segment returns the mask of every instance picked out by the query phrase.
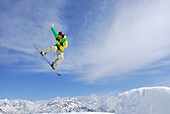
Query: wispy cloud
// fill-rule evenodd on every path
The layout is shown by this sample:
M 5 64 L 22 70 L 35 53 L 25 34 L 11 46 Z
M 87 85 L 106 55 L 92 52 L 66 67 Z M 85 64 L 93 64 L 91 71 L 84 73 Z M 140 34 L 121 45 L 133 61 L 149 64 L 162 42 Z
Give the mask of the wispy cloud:
M 26 67 L 31 66 L 27 69 L 31 69 L 37 66 L 37 70 L 43 67 L 43 69 L 48 68 L 43 65 L 43 64 L 41 60 L 38 55 L 33 47 L 34 43 L 38 45 L 40 49 L 46 48 L 51 45 L 52 45 L 56 42 L 55 41 L 50 29 L 50 23 L 54 23 L 57 28 L 61 30 L 66 29 L 66 25 L 65 27 L 60 18 L 61 14 L 62 15 L 60 11 L 63 7 L 65 3 L 65 2 L 60 0 L 56 1 L 50 1 L 50 2 L 45 0 L 37 1 L 32 0 L 28 1 L 1 1 L 1 6 L 0 16 L 1 14 L 0 23 L 1 21 L 0 28 L 0 37 L 1 39 L 0 44 L 0 48 L 4 50 L 0 53 L 1 63 L 1 64 L 10 65 L 14 65 L 11 63 L 17 63 L 22 62 L 23 69 L 20 70 L 23 70 L 25 66 Z M 60 5 L 58 4 L 62 4 L 62 6 Z
M 1 18 L 0 19 L 0 48 L 4 50 L 0 54 L 0 58 L 1 64 L 6 64 L 6 60 L 9 65 L 15 63 L 23 62 L 23 69 L 26 68 L 32 71 L 48 71 L 49 67 L 43 61 L 34 49 L 33 44 L 36 43 L 41 50 L 55 43 L 54 37 L 49 27 L 51 23 L 54 23 L 57 30 L 65 30 L 72 31 L 72 33 L 68 34 L 69 46 L 65 53 L 65 61 L 60 65 L 59 70 L 67 73 L 70 72 L 81 75 L 79 79 L 91 82 L 107 79 L 115 79 L 121 75 L 148 67 L 154 67 L 160 64 L 160 60 L 157 64 L 157 61 L 162 59 L 170 55 L 169 47 L 170 48 L 169 30 L 170 22 L 170 2 L 167 0 L 159 1 L 155 0 L 145 1 L 129 1 L 131 0 L 123 1 L 110 1 L 106 0 L 102 1 L 89 1 L 94 3 L 82 6 L 76 3 L 72 3 L 71 1 L 65 1 L 61 0 L 49 2 L 45 0 L 40 2 L 31 0 L 32 1 L 16 1 L 11 2 L 1 1 L 3 4 L 0 11 Z M 56 57 L 49 55 L 48 57 L 52 62 Z M 62 17 L 67 18 L 63 23 Z M 70 3 L 73 6 L 69 7 Z M 170 63 L 163 63 L 164 65 Z M 64 7 L 65 4 L 67 8 Z M 63 5 L 56 5 L 61 4 Z
M 168 11 L 170 11 L 170 3 L 168 0 L 160 1 L 153 0 L 151 1 L 120 1 L 116 4 L 114 8 L 110 7 L 110 11 L 106 10 L 102 12 L 98 12 L 97 16 L 109 12 L 109 15 L 105 16 L 99 17 L 100 22 L 96 22 L 96 21 L 92 23 L 94 27 L 90 26 L 94 29 L 93 34 L 89 34 L 89 35 L 83 38 L 87 43 L 81 47 L 78 51 L 81 52 L 74 56 L 74 63 L 77 68 L 75 72 L 79 71 L 84 73 L 83 79 L 91 82 L 101 79 L 105 79 L 106 77 L 110 77 L 114 78 L 117 76 L 137 70 L 142 69 L 154 62 L 157 64 L 156 61 L 162 59 L 170 54 L 170 41 L 169 37 L 170 35 L 169 31 L 170 21 L 170 15 Z M 110 1 L 107 2 L 105 7 L 108 7 Z M 100 31 L 104 31 L 103 33 Z M 106 22 L 109 21 L 109 23 Z

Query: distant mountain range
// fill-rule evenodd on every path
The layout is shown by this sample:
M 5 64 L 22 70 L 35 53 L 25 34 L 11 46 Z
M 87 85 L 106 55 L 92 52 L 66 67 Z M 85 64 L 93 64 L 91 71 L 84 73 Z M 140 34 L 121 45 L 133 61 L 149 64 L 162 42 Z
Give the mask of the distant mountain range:
M 113 96 L 98 96 L 92 95 L 90 96 L 72 97 L 63 97 L 65 98 L 57 97 L 55 98 L 50 100 L 33 102 L 25 100 L 7 100 L 9 99 L 0 100 L 0 113 L 7 113 L 5 114 L 15 113 L 19 114 L 24 113 L 59 113 L 78 112 L 114 112 L 116 104 L 116 98 Z
M 98 112 L 95 114 L 98 114 L 102 112 L 108 112 L 118 114 L 170 114 L 170 88 L 168 87 L 143 87 L 145 88 L 134 89 L 120 94 L 116 97 L 108 95 L 102 96 L 91 95 L 91 96 L 68 97 L 60 98 L 62 97 L 57 97 L 53 99 L 50 100 L 33 102 L 25 100 L 7 100 L 9 99 L 0 100 L 0 113 L 7 114 L 25 114 L 46 113 L 60 113 L 81 112 Z M 88 113 L 83 113 L 86 114 Z

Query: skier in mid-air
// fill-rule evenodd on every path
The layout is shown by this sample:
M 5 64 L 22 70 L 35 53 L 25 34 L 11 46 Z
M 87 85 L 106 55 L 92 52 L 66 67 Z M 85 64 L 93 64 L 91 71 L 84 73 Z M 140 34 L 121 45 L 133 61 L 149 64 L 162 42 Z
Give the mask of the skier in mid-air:
M 66 35 L 62 32 L 57 33 L 54 28 L 54 24 L 53 26 L 52 24 L 51 29 L 56 39 L 56 44 L 53 46 L 48 47 L 48 48 L 41 51 L 40 54 L 43 56 L 45 56 L 47 53 L 52 52 L 57 55 L 57 59 L 51 64 L 51 66 L 55 71 L 56 66 L 60 64 L 64 59 L 64 48 L 67 48 L 68 47 L 68 43 Z

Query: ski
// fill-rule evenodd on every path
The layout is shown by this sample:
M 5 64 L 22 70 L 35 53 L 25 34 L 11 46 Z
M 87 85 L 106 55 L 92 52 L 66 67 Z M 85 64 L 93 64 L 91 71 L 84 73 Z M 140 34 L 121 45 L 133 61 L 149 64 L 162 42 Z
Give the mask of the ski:
M 41 55 L 40 51 L 36 46 L 34 43 L 35 50 L 36 49 L 39 53 L 45 60 L 50 66 L 58 76 L 61 76 L 56 70 L 52 68 L 50 63 L 49 62 L 45 57 Z

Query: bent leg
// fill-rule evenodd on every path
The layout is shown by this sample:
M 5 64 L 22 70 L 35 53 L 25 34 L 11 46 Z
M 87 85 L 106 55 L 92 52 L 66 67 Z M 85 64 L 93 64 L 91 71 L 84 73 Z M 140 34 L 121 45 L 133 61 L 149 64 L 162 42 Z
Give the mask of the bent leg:
M 56 53 L 58 49 L 57 48 L 56 46 L 51 46 L 46 49 L 45 49 L 41 51 L 45 54 L 44 55 L 50 52 Z
M 55 67 L 60 64 L 64 59 L 64 53 L 60 52 L 58 55 L 58 57 L 53 63 L 53 68 L 57 68 Z

